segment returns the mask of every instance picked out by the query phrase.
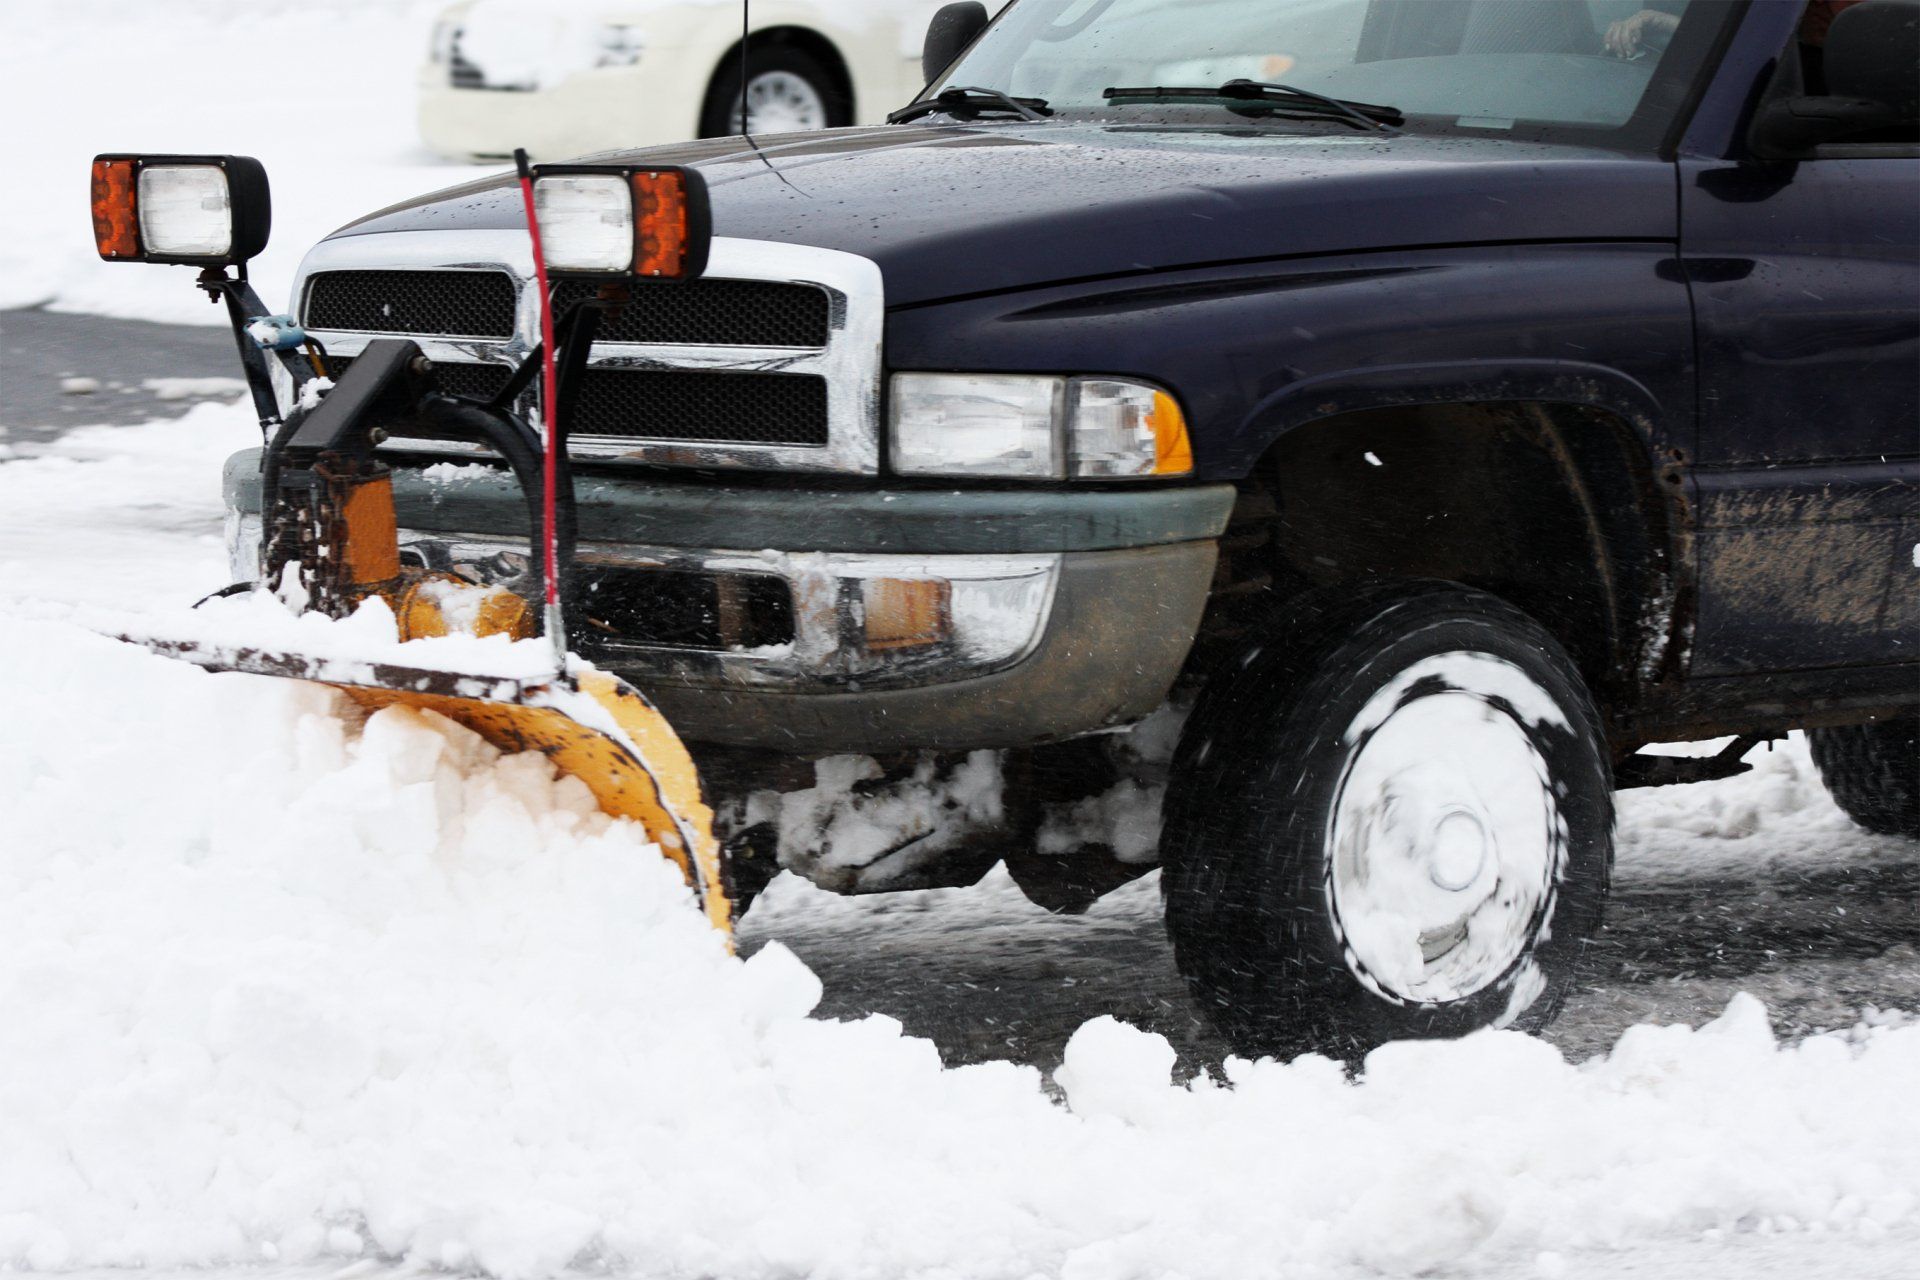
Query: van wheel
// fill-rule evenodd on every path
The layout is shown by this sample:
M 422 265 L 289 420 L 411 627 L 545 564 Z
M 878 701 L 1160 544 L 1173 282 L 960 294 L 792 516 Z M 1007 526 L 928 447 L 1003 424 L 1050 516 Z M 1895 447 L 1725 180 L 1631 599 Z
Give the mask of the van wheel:
M 1920 715 L 1856 726 L 1811 730 L 1808 734 L 1811 755 L 1832 797 L 1856 824 L 1874 833 L 1920 838 Z
M 801 49 L 783 45 L 768 44 L 750 48 L 747 60 L 744 101 L 747 127 L 756 135 L 842 127 L 852 123 L 852 106 L 832 75 L 819 61 Z M 701 137 L 736 136 L 743 132 L 742 111 L 743 103 L 741 67 L 736 55 L 720 67 L 709 90 L 701 115 Z
M 1240 1054 L 1285 1054 L 1309 1048 L 1351 1057 L 1393 1038 L 1456 1036 L 1483 1026 L 1542 1027 L 1570 991 L 1587 941 L 1598 928 L 1611 867 L 1613 810 L 1610 765 L 1595 709 L 1577 669 L 1557 641 L 1532 619 L 1493 596 L 1449 583 L 1403 583 L 1348 593 L 1345 602 L 1302 608 L 1298 622 L 1217 671 L 1186 730 L 1173 768 L 1180 799 L 1164 838 L 1163 894 L 1178 965 L 1196 1001 Z

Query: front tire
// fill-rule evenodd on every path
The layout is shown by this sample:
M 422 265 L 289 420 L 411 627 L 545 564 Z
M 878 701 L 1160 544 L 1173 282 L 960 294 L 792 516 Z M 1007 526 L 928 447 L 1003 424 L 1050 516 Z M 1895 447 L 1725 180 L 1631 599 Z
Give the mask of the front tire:
M 767 43 L 750 48 L 747 59 L 745 82 L 746 125 L 754 135 L 843 127 L 852 123 L 852 106 L 833 75 L 816 58 L 799 48 Z M 742 70 L 738 56 L 729 58 L 717 72 L 701 111 L 701 137 L 732 136 L 742 134 Z
M 1215 675 L 1183 737 L 1172 784 L 1181 794 L 1163 844 L 1167 921 L 1181 970 L 1196 1000 L 1239 1053 L 1260 1054 L 1312 1049 L 1351 1056 L 1391 1039 L 1458 1035 L 1488 1025 L 1535 1028 L 1549 1021 L 1571 987 L 1587 941 L 1598 926 L 1612 857 L 1612 778 L 1596 712 L 1578 671 L 1556 640 L 1534 621 L 1495 597 L 1451 583 L 1412 583 L 1362 590 L 1340 604 L 1308 603 L 1296 624 Z
M 1811 755 L 1831 796 L 1856 824 L 1874 833 L 1920 838 L 1920 716 L 1909 716 L 1856 726 L 1811 730 L 1808 734 Z

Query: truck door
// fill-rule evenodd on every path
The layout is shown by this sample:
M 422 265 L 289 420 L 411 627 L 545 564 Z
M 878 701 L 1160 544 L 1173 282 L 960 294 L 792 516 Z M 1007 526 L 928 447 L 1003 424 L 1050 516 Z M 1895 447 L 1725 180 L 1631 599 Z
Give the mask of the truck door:
M 1700 599 L 1692 671 L 1700 676 L 1868 665 L 1920 659 L 1920 293 L 1920 146 L 1830 144 L 1803 161 L 1680 157 L 1682 255 L 1696 311 L 1700 391 L 1696 474 L 1699 514 Z

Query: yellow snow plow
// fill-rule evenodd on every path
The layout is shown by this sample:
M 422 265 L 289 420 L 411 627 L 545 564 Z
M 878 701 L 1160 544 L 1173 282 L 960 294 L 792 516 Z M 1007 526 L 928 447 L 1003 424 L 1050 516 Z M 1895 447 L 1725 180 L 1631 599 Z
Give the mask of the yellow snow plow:
M 488 672 L 482 662 L 443 664 L 432 645 L 414 662 L 405 647 L 383 647 L 374 658 L 247 641 L 235 636 L 126 634 L 121 638 L 205 668 L 316 682 L 334 687 L 368 710 L 401 705 L 444 716 L 507 752 L 539 751 L 588 788 L 608 815 L 635 821 L 682 870 L 713 927 L 730 934 L 733 913 L 728 870 L 694 761 L 670 725 L 641 692 L 571 656 L 565 630 L 576 533 L 563 415 L 603 314 L 623 306 L 633 289 L 668 288 L 703 271 L 712 231 L 700 175 L 680 169 L 570 166 L 535 170 L 518 157 L 541 304 L 542 340 L 492 401 L 443 394 L 433 364 L 411 340 L 376 339 L 332 382 L 325 352 L 288 316 L 269 315 L 246 278 L 246 262 L 265 246 L 271 217 L 266 176 L 258 161 L 238 156 L 101 155 L 94 161 L 91 207 L 102 259 L 198 266 L 199 286 L 227 308 L 263 432 L 263 525 L 259 582 L 235 584 L 221 595 L 270 590 L 310 611 L 341 619 L 378 600 L 393 613 L 396 642 L 464 635 L 545 641 L 548 660 L 535 675 Z M 463 440 L 485 446 L 515 474 L 527 503 L 531 567 L 521 580 L 483 583 L 402 563 L 389 468 L 377 451 L 387 438 L 402 436 Z M 555 276 L 597 281 L 599 295 L 554 318 L 548 265 Z M 537 395 L 538 417 L 517 408 Z M 542 221 L 553 225 L 552 243 L 543 243 Z

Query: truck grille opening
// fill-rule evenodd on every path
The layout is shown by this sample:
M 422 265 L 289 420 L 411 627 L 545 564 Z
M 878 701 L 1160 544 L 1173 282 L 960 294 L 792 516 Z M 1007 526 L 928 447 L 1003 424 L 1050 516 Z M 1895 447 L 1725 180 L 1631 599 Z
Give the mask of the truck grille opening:
M 572 438 L 821 447 L 829 443 L 828 387 L 824 378 L 812 375 L 629 369 L 590 367 L 578 394 L 568 430 Z
M 828 345 L 831 327 L 831 302 L 825 291 L 811 285 L 742 280 L 706 279 L 678 284 L 632 285 L 627 305 L 602 317 L 598 338 L 604 342 L 642 344 L 749 346 L 821 349 Z M 555 287 L 556 315 L 597 293 L 598 286 L 582 281 L 563 281 Z
M 513 276 L 501 271 L 471 271 L 354 270 L 318 273 L 308 282 L 303 321 L 311 329 L 472 338 L 510 339 L 514 331 L 518 294 Z
M 767 444 L 791 447 L 824 447 L 829 440 L 826 380 L 812 375 L 589 368 L 575 402 L 569 433 L 575 437 L 642 442 L 675 441 L 714 444 Z M 488 401 L 504 388 L 513 374 L 508 365 L 436 362 L 435 370 L 443 392 Z M 342 377 L 353 362 L 352 357 L 329 357 L 329 368 L 334 378 Z M 407 435 L 433 439 L 431 432 L 407 430 Z
M 675 284 L 635 284 L 625 307 L 603 316 L 598 340 L 609 343 L 825 349 L 831 339 L 832 305 L 828 293 L 812 285 L 767 281 L 711 279 Z M 517 288 L 510 274 L 491 271 L 404 270 L 351 270 L 316 273 L 308 283 L 303 320 L 310 329 L 466 338 L 510 338 L 515 331 Z M 556 314 L 595 295 L 599 287 L 586 281 L 562 281 L 555 287 Z
M 510 366 L 490 363 L 435 362 L 434 368 L 439 389 L 447 394 L 478 400 L 490 400 L 506 387 L 514 372 Z M 327 362 L 330 375 L 337 382 L 355 362 L 353 357 L 329 355 Z
M 612 568 L 587 563 L 577 569 L 578 607 L 573 629 L 584 656 L 615 655 L 624 647 L 640 646 L 722 651 L 791 644 L 795 638 L 793 600 L 786 580 L 773 576 L 746 574 L 715 574 L 680 570 Z

